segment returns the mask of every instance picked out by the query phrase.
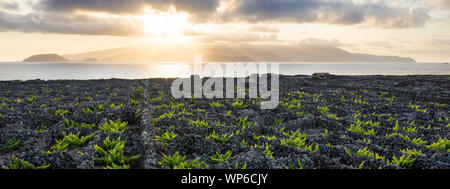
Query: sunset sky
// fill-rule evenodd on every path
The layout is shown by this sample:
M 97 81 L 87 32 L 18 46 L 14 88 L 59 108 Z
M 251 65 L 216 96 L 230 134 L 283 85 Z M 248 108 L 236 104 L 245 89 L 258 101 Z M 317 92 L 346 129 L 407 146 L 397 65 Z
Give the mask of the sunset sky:
M 450 62 L 450 0 L 272 0 L 19 0 L 0 0 L 0 61 L 17 61 L 34 54 L 46 53 L 69 54 L 128 46 L 152 42 L 195 44 L 196 43 L 239 43 L 256 45 L 265 44 L 294 44 L 303 43 L 335 46 L 352 52 L 382 55 L 393 55 L 413 58 L 419 62 Z

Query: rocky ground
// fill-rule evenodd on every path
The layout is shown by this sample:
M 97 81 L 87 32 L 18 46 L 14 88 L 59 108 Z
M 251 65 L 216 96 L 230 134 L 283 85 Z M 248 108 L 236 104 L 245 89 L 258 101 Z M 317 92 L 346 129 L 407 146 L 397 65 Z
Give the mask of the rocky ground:
M 340 168 L 387 169 L 409 168 L 418 169 L 450 169 L 450 123 L 449 118 L 450 76 L 339 76 L 326 80 L 281 76 L 280 81 L 280 105 L 274 110 L 260 110 L 261 99 L 174 99 L 170 94 L 172 79 L 61 81 L 0 81 L 0 168 L 46 168 L 55 169 L 74 168 L 78 169 L 131 168 L 159 169 L 164 168 L 200 168 L 215 169 L 219 168 L 278 169 L 314 169 Z

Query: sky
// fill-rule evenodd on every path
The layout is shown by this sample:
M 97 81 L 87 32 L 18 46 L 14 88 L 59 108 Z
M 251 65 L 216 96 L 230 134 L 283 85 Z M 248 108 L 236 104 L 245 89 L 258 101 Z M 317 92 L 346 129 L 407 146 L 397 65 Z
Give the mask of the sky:
M 256 45 L 279 44 L 317 44 L 337 47 L 355 53 L 410 57 L 419 62 L 450 62 L 450 0 L 240 0 L 14 0 L 0 0 L 0 61 L 19 61 L 31 55 L 44 53 L 71 54 L 122 47 L 154 42 L 198 44 L 247 44 Z

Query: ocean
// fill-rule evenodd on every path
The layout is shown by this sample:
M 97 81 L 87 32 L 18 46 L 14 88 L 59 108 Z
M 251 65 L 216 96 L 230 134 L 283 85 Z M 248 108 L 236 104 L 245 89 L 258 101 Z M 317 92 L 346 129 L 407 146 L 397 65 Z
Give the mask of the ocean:
M 0 64 L 0 80 L 31 80 L 35 79 L 48 80 L 73 79 L 73 80 L 106 79 L 114 78 L 127 79 L 162 78 L 187 77 L 192 74 L 192 64 L 188 63 L 172 62 L 150 63 L 54 63 L 34 63 L 12 62 L 4 62 Z M 338 75 L 450 75 L 450 64 L 438 63 L 382 63 L 354 62 L 350 63 L 310 62 L 300 62 L 298 63 L 279 63 L 279 74 L 288 75 L 309 75 L 316 72 L 327 72 Z M 225 67 L 225 63 L 214 63 Z

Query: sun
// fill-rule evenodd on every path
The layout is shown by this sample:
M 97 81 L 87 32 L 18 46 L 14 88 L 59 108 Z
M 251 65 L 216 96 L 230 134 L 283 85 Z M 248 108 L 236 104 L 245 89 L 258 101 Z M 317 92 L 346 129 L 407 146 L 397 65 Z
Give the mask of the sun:
M 144 23 L 145 31 L 151 34 L 164 35 L 178 35 L 182 33 L 183 31 L 188 25 L 187 19 L 188 15 L 184 13 L 158 13 L 152 12 L 142 16 L 142 18 Z

